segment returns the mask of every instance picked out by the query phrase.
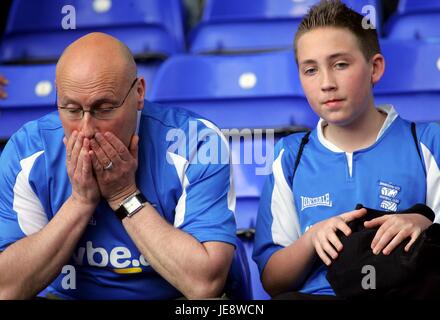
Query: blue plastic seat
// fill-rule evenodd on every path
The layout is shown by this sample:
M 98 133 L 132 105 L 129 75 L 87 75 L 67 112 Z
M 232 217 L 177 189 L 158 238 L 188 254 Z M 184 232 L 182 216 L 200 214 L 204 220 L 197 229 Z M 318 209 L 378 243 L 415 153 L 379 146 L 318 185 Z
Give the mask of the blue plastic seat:
M 157 73 L 152 91 L 151 100 L 173 106 L 180 106 L 191 110 L 205 117 L 214 122 L 221 128 L 275 128 L 291 126 L 299 126 L 312 127 L 316 124 L 317 118 L 308 105 L 301 88 L 298 77 L 292 51 L 281 52 L 252 55 L 224 56 L 210 56 L 184 55 L 174 56 L 166 60 Z
M 234 255 L 232 263 L 230 269 L 226 282 L 224 291 L 228 298 L 232 300 L 252 300 L 252 288 L 250 271 L 249 266 L 249 260 L 247 255 L 246 250 L 241 240 L 237 237 L 237 244 Z
M 252 258 L 253 249 L 254 245 L 254 239 L 242 239 L 243 243 L 247 257 L 249 262 L 249 266 L 251 283 L 252 291 L 252 296 L 254 300 L 266 300 L 270 299 L 270 295 L 264 290 L 260 277 L 259 271 L 257 266 L 255 262 Z
M 438 0 L 399 0 L 398 8 L 397 9 L 398 13 L 402 14 L 420 12 L 430 12 L 433 10 L 440 10 L 440 1 Z
M 384 76 L 375 87 L 374 91 L 376 104 L 387 103 L 393 104 L 402 117 L 414 121 L 440 121 L 440 43 L 428 43 L 416 41 L 382 41 L 382 50 L 386 60 L 386 68 Z
M 400 0 L 397 12 L 390 18 L 386 25 L 386 34 L 388 39 L 421 39 L 427 41 L 440 41 L 440 0 Z
M 294 36 L 301 19 L 311 6 L 319 2 L 319 0 L 274 0 L 207 0 L 203 15 L 202 21 L 191 34 L 191 53 L 214 53 L 247 51 L 249 52 L 286 49 L 292 46 Z M 382 12 L 379 0 L 345 0 L 347 5 L 360 12 L 365 5 L 373 5 L 376 9 L 376 21 L 381 21 Z M 380 32 L 380 22 L 376 26 Z
M 155 76 L 163 61 L 159 59 L 151 59 L 146 61 L 137 63 L 137 70 L 138 76 L 140 76 L 144 77 L 146 84 L 146 99 L 149 99 Z
M 180 0 L 129 0 L 125 1 L 99 0 L 46 0 L 38 1 L 14 0 L 12 5 L 7 25 L 0 49 L 0 61 L 6 62 L 35 61 L 53 61 L 58 58 L 66 46 L 83 35 L 93 31 L 101 31 L 112 35 L 124 42 L 132 51 L 136 58 L 147 58 L 153 56 L 165 57 L 184 50 L 182 15 L 182 8 Z M 62 8 L 67 5 L 74 7 L 76 15 L 76 29 L 63 29 L 63 17 L 67 23 L 72 20 L 67 19 L 69 11 L 62 12 Z
M 0 139 L 7 139 L 25 123 L 29 121 L 34 120 L 48 113 L 56 110 L 54 78 L 55 80 L 55 65 L 11 66 L 0 66 L 0 74 L 3 74 L 9 81 L 9 85 L 5 88 L 8 94 L 8 98 L 4 100 L 0 100 Z

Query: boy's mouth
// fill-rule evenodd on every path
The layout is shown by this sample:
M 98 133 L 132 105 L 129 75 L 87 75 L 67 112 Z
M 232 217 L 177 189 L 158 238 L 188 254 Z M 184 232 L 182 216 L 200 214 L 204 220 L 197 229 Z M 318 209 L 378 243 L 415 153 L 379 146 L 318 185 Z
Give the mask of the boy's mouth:
M 346 99 L 331 99 L 324 101 L 324 103 L 323 104 L 329 107 L 331 107 L 338 106 L 341 102 L 345 100 Z

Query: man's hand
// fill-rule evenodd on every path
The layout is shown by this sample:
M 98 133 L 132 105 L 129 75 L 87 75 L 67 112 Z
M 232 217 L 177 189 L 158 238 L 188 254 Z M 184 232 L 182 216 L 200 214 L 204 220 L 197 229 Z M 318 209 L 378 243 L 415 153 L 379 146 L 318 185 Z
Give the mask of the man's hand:
M 351 230 L 348 226 L 347 223 L 355 219 L 362 217 L 368 211 L 364 208 L 345 213 L 320 222 L 314 225 L 307 231 L 310 235 L 311 240 L 316 252 L 323 262 L 328 266 L 331 264 L 331 261 L 337 258 L 339 253 L 343 248 L 343 246 L 336 234 L 337 230 L 342 231 L 347 236 L 351 235 Z
M 389 215 L 385 215 L 363 223 L 366 228 L 374 228 L 380 226 L 371 244 L 372 249 L 374 254 L 378 254 L 382 251 L 384 255 L 388 255 L 404 240 L 409 237 L 411 239 L 405 247 L 405 251 L 408 252 L 413 244 L 421 233 L 433 223 L 430 220 L 421 214 L 393 214 Z
M 74 131 L 68 140 L 64 137 L 63 141 L 66 147 L 66 163 L 68 175 L 72 186 L 72 197 L 74 200 L 84 204 L 97 205 L 99 202 L 101 197 L 97 182 L 93 174 L 91 158 L 89 154 L 90 148 L 90 143 L 89 139 L 85 138 L 83 133 L 81 132 Z
M 3 86 L 8 84 L 8 81 L 4 76 L 0 75 L 0 98 L 5 99 L 7 97 L 7 93 L 4 90 Z
M 92 151 L 90 152 L 94 169 L 102 196 L 107 200 L 112 209 L 116 209 L 125 198 L 137 191 L 135 176 L 138 165 L 138 145 L 139 137 L 135 135 L 132 138 L 128 149 L 114 134 L 107 132 L 103 135 L 102 133 L 96 133 L 95 138 L 91 142 Z M 112 164 L 110 169 L 105 169 L 110 163 Z

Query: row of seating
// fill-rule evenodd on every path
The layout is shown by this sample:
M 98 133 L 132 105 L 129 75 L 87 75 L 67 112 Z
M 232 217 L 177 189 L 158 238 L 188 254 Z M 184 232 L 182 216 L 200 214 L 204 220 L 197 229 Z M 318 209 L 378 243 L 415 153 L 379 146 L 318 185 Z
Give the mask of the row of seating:
M 301 19 L 311 5 L 315 4 L 320 0 L 206 0 L 202 19 L 189 36 L 188 46 L 184 30 L 184 12 L 181 0 L 131 0 L 123 1 L 101 0 L 45 0 L 39 1 L 15 0 L 12 4 L 6 29 L 0 47 L 0 63 L 53 61 L 57 59 L 65 47 L 75 39 L 91 31 L 102 31 L 114 35 L 128 45 L 137 59 L 163 58 L 187 51 L 187 45 L 191 53 L 221 53 L 259 51 L 286 49 L 291 47 L 293 35 Z M 440 0 L 401 0 L 397 11 L 383 27 L 383 0 L 343 0 L 346 4 L 372 19 L 380 35 L 384 32 L 388 39 L 440 39 L 440 28 L 436 28 L 440 14 Z
M 139 75 L 146 78 L 148 88 L 153 72 L 155 79 L 147 96 L 149 100 L 192 110 L 212 120 L 221 128 L 255 128 L 314 127 L 318 119 L 310 109 L 299 82 L 297 68 L 291 51 L 281 51 L 261 54 L 213 56 L 209 55 L 176 55 L 165 61 L 160 67 L 148 65 L 139 64 Z M 440 121 L 440 108 L 436 108 L 440 97 L 440 43 L 388 41 L 382 41 L 382 48 L 386 61 L 385 77 L 373 88 L 377 103 L 392 103 L 404 118 L 416 121 Z M 51 111 L 55 110 L 54 63 L 44 65 L 8 65 L 0 66 L 0 73 L 5 75 L 10 81 L 8 88 L 9 99 L 0 102 L 2 113 L 0 117 L 0 139 L 7 138 L 25 122 Z

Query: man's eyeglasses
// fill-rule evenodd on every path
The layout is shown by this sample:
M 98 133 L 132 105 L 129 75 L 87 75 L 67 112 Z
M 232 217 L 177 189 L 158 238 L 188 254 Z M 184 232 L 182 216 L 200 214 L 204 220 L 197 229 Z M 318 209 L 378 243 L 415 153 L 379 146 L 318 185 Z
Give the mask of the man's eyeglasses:
M 58 108 L 63 115 L 67 118 L 71 120 L 81 120 L 86 112 L 89 112 L 91 116 L 97 119 L 102 120 L 107 120 L 112 119 L 115 113 L 115 110 L 119 108 L 123 105 L 125 101 L 138 79 L 137 77 L 132 83 L 127 93 L 122 101 L 119 105 L 115 105 L 111 103 L 103 103 L 98 106 L 93 108 L 90 110 L 85 110 L 80 107 L 70 107 L 58 106 Z

